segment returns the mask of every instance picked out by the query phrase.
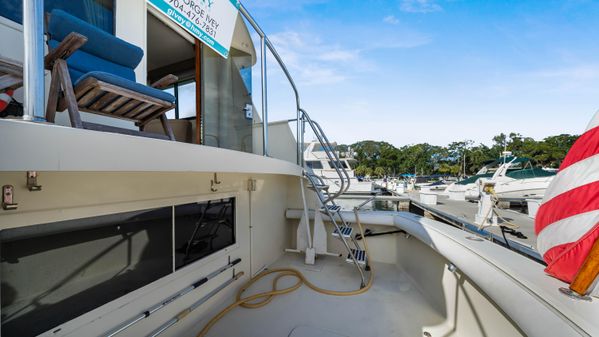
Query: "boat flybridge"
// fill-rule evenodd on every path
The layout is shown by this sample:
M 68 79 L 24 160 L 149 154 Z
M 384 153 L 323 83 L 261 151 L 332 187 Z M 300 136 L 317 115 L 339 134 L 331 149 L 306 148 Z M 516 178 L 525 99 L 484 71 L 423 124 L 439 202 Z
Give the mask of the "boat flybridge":
M 170 3 L 186 8 L 188 1 L 130 0 L 50 1 L 0 1 L 1 84 L 10 84 L 1 91 L 23 103 L 23 111 L 0 119 L 2 208 L 0 214 L 1 336 L 179 336 L 590 336 L 599 334 L 599 302 L 596 298 L 567 296 L 558 290 L 569 285 L 546 275 L 540 263 L 463 230 L 410 213 L 343 210 L 334 201 L 352 182 L 324 133 L 301 106 L 295 82 L 267 36 L 243 5 L 235 1 L 219 0 L 194 4 L 221 8 L 219 29 L 230 25 L 230 49 L 205 37 L 211 33 L 210 24 L 201 36 L 191 19 L 193 12 L 182 13 Z M 268 115 L 266 56 L 269 52 L 284 73 L 296 97 L 296 114 L 291 121 L 269 122 Z M 339 172 L 341 187 L 335 193 L 304 170 L 302 147 L 305 128 L 311 128 Z M 253 91 L 250 79 L 255 65 L 259 65 L 260 90 Z M 256 32 L 260 45 L 257 53 L 249 32 Z M 253 105 L 258 97 L 260 109 Z
M 354 194 L 372 194 L 374 189 L 372 181 L 364 181 L 356 177 L 354 169 L 357 164 L 357 160 L 353 158 L 351 151 L 342 154 L 336 150 L 337 144 L 331 143 L 332 148 L 327 152 L 318 140 L 305 144 L 305 149 L 303 154 L 305 166 L 307 171 L 313 174 L 314 178 L 329 186 L 329 191 L 336 192 L 341 189 L 342 182 L 339 178 L 339 172 L 342 168 L 348 175 L 344 178 L 349 180 L 349 186 L 345 193 Z M 329 159 L 330 152 L 334 152 L 340 158 L 338 162 L 331 156 Z M 335 167 L 336 163 L 340 163 L 342 167 Z

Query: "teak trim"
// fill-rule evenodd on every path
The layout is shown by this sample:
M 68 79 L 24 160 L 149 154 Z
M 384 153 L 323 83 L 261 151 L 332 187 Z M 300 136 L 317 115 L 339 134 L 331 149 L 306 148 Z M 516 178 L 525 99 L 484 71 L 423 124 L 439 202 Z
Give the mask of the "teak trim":
M 23 67 L 21 63 L 17 61 L 0 56 L 0 92 L 5 91 L 3 90 L 11 88 L 15 89 L 21 87 L 23 83 Z

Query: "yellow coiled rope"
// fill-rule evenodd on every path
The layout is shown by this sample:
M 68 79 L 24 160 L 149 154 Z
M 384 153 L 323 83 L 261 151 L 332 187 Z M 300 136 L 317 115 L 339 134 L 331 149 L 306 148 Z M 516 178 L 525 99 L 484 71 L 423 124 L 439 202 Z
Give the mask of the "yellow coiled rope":
M 257 275 L 244 284 L 239 290 L 236 296 L 236 301 L 225 308 L 210 320 L 197 335 L 197 337 L 204 337 L 212 327 L 223 317 L 230 311 L 239 306 L 245 308 L 259 308 L 270 303 L 275 296 L 291 293 L 304 285 L 319 293 L 335 296 L 351 296 L 361 294 L 367 291 L 371 288 L 374 277 L 374 268 L 370 266 L 369 278 L 367 283 L 363 288 L 352 291 L 338 291 L 325 289 L 318 287 L 306 279 L 306 278 L 299 270 L 291 268 L 279 268 L 266 270 Z M 277 273 L 272 282 L 272 290 L 260 293 L 246 297 L 242 297 L 243 293 L 255 283 L 266 276 Z M 282 289 L 278 289 L 278 283 L 280 279 L 287 276 L 291 276 L 296 278 L 297 282 L 291 286 Z M 357 209 L 354 210 L 357 225 L 364 241 L 364 249 L 368 257 L 368 247 L 366 238 L 360 222 Z

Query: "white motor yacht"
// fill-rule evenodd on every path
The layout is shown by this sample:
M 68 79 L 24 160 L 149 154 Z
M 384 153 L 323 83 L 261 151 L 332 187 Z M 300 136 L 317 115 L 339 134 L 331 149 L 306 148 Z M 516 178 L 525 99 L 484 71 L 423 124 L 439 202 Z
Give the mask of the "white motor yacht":
M 3 190 L 0 217 L 1 336 L 225 336 L 332 336 L 374 337 L 379 336 L 599 336 L 599 301 L 559 292 L 569 285 L 546 275 L 542 263 L 456 227 L 407 212 L 346 211 L 334 204 L 339 192 L 355 182 L 341 171 L 337 177 L 344 187 L 335 192 L 304 167 L 304 126 L 320 129 L 300 104 L 298 89 L 273 44 L 246 7 L 236 1 L 216 0 L 209 2 L 224 12 L 218 27 L 229 26 L 232 39 L 227 51 L 197 32 L 188 1 L 132 0 L 53 1 L 25 0 L 0 2 L 1 81 L 16 89 L 14 97 L 24 103 L 23 115 L 0 119 L 0 184 Z M 267 96 L 253 97 L 246 73 L 257 64 L 266 65 L 267 52 L 284 73 L 295 92 L 296 116 L 269 128 Z M 332 146 L 318 129 L 319 143 L 327 152 Z M 44 8 L 49 14 L 49 35 L 44 36 Z M 252 34 L 262 41 L 262 54 L 255 51 Z M 262 100 L 261 117 L 253 106 L 254 99 Z M 348 162 L 332 156 L 336 168 Z M 266 89 L 266 72 L 261 72 L 261 86 Z M 69 3 L 62 12 L 53 5 Z M 201 10 L 208 2 L 195 2 Z
M 534 167 L 530 158 L 506 157 L 484 166 L 476 175 L 452 184 L 447 189 L 447 193 L 456 192 L 463 192 L 466 199 L 478 199 L 480 195 L 479 188 L 485 182 L 494 182 L 494 192 L 497 198 L 502 201 L 521 201 L 531 198 L 542 198 L 546 190 L 556 173 L 554 170 L 549 170 Z
M 489 180 L 495 182 L 494 192 L 499 200 L 523 200 L 533 198 L 542 199 L 547 188 L 555 176 L 556 172 L 543 169 L 534 167 L 531 161 L 526 158 L 515 158 L 500 167 Z
M 328 154 L 319 142 L 315 141 L 307 144 L 304 151 L 304 159 L 307 170 L 311 172 L 329 186 L 331 192 L 337 192 L 343 187 L 337 171 L 345 171 L 344 175 L 347 174 L 350 182 L 349 186 L 345 193 L 354 194 L 369 194 L 373 192 L 373 182 L 369 181 L 365 181 L 356 177 L 354 169 L 358 162 L 351 156 L 351 152 L 345 153 L 342 157 L 339 152 L 335 150 L 337 143 L 332 143 L 332 148 Z M 335 167 L 335 163 L 340 163 L 341 167 Z M 334 159 L 337 157 L 338 161 Z

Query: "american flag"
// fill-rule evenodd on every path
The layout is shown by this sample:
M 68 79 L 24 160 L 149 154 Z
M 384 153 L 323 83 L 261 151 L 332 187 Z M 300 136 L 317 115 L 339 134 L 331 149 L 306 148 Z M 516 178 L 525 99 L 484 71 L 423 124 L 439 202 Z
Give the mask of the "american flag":
M 558 173 L 546 191 L 542 204 L 537 213 L 535 221 L 535 231 L 537 235 L 537 248 L 548 265 L 545 271 L 549 274 L 565 282 L 571 283 L 599 235 L 599 112 L 597 112 L 586 130 L 573 145 L 562 163 Z

